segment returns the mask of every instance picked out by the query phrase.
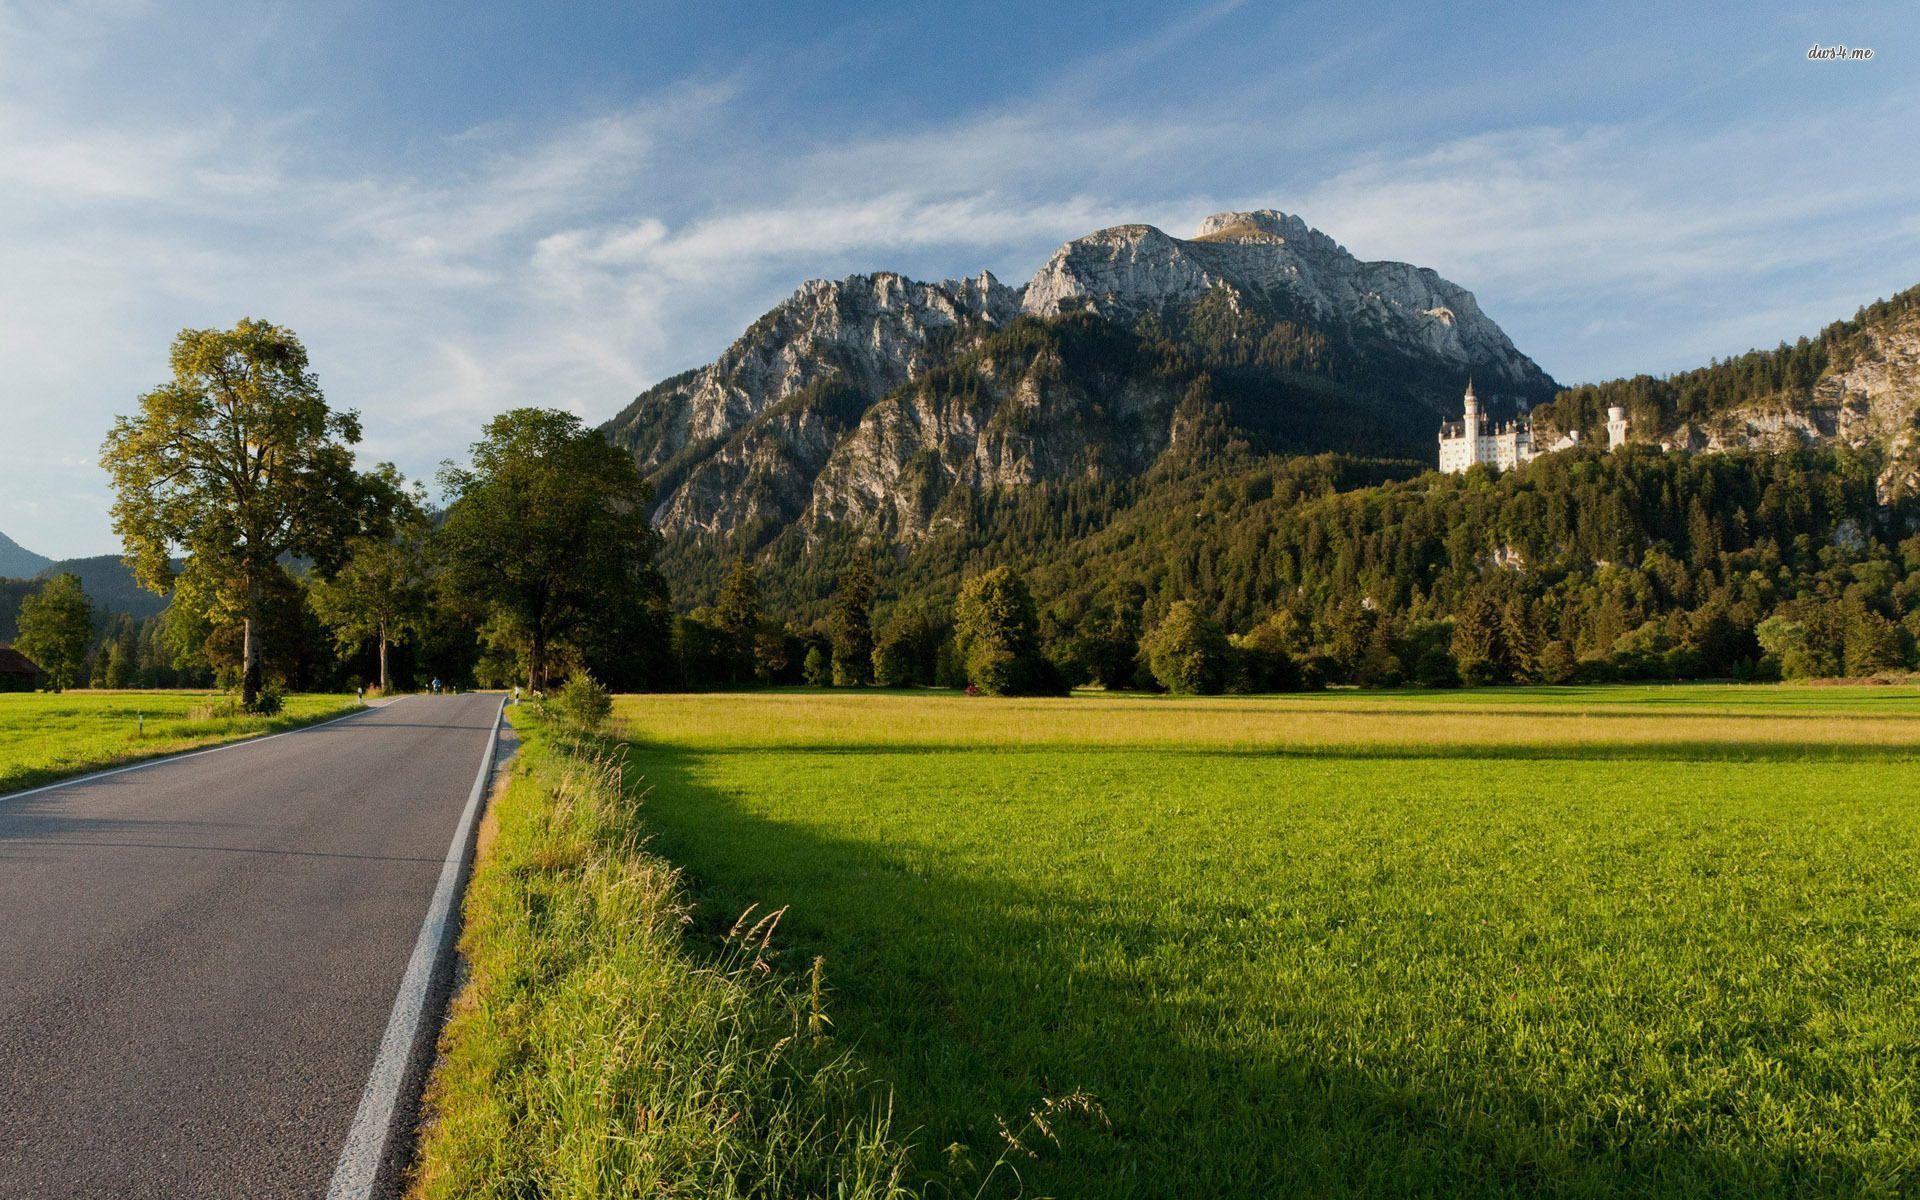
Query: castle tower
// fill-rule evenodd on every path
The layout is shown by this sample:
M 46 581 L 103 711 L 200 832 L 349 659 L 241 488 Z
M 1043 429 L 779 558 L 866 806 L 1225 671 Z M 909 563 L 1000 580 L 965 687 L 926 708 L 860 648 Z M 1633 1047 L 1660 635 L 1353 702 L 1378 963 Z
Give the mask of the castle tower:
M 1471 380 L 1469 378 L 1464 397 L 1464 413 L 1462 433 L 1468 445 L 1470 454 L 1474 456 L 1471 461 L 1477 461 L 1477 451 L 1478 439 L 1481 433 L 1481 413 Z
M 1624 407 L 1616 405 L 1609 407 L 1607 424 L 1608 444 L 1609 450 L 1617 449 L 1625 444 L 1627 432 L 1627 415 Z

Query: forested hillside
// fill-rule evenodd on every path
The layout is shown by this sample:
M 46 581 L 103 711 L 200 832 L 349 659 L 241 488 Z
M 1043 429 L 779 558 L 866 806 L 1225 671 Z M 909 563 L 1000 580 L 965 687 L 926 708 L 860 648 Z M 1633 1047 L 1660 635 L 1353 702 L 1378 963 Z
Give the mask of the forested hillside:
M 1818 334 L 1667 377 L 1642 375 L 1572 388 L 1534 410 L 1535 425 L 1550 430 L 1580 429 L 1593 439 L 1601 432 L 1609 405 L 1627 408 L 1634 439 L 1694 450 L 1741 448 L 1780 449 L 1831 441 L 1871 455 L 1882 495 L 1912 493 L 1920 483 L 1920 447 L 1915 444 L 1920 414 L 1920 286 L 1862 307 L 1853 318 L 1832 323 Z
M 1549 456 L 1519 470 L 1378 480 L 1406 472 L 1394 463 L 1325 456 L 1279 460 L 1233 445 L 1128 483 L 1029 488 L 978 499 L 950 531 L 889 554 L 850 536 L 766 563 L 764 611 L 794 623 L 783 661 L 795 675 L 810 647 L 831 653 L 846 579 L 872 569 L 879 641 L 911 640 L 909 678 L 937 679 L 963 581 L 1009 567 L 1035 599 L 1036 639 L 1065 680 L 1153 686 L 1147 651 L 1154 630 L 1181 622 L 1218 651 L 1212 686 L 1262 688 L 1321 684 L 1861 674 L 1912 667 L 1920 617 L 1920 512 L 1910 500 L 1881 504 L 1870 464 L 1843 449 L 1682 455 L 1642 447 L 1610 454 L 1590 449 Z M 681 645 L 724 643 L 713 609 L 682 620 Z
M 850 577 L 868 594 L 920 680 L 960 678 L 954 610 L 970 580 L 1009 567 L 1034 606 L 1035 642 L 1062 679 L 1153 684 L 1148 642 L 1171 619 L 1218 650 L 1214 686 L 1292 686 L 1312 683 L 1862 673 L 1914 665 L 1914 496 L 1920 493 L 1920 288 L 1871 305 L 1813 337 L 1666 378 L 1642 376 L 1558 391 L 1478 315 L 1413 309 L 1423 274 L 1360 263 L 1289 217 L 1225 214 L 1192 242 L 1126 226 L 1070 243 L 1018 293 L 984 279 L 903 294 L 904 281 L 815 285 L 762 321 L 714 367 L 673 379 L 621 418 L 664 495 L 662 564 L 681 612 L 676 661 L 682 683 L 799 676 L 808 656 L 843 667 L 866 652 L 835 641 Z M 1540 442 L 1576 428 L 1600 444 L 1607 407 L 1626 406 L 1632 431 L 1628 452 L 1560 452 L 1503 475 L 1433 473 L 1433 432 L 1469 346 L 1484 356 L 1509 414 L 1529 402 Z M 774 631 L 752 667 L 713 648 L 752 637 L 737 616 L 714 626 L 712 607 L 749 578 Z M 1354 281 L 1386 268 L 1402 299 L 1376 314 Z M 671 416 L 701 413 L 726 436 L 674 440 Z M 895 348 L 882 364 L 846 349 L 849 337 Z
M 57 574 L 70 573 L 78 577 L 94 607 L 100 627 L 103 631 L 111 614 L 123 614 L 139 622 L 157 617 L 166 606 L 165 598 L 139 587 L 120 556 L 108 555 L 48 562 L 31 578 L 0 578 L 0 644 L 13 638 L 20 601 L 42 581 Z

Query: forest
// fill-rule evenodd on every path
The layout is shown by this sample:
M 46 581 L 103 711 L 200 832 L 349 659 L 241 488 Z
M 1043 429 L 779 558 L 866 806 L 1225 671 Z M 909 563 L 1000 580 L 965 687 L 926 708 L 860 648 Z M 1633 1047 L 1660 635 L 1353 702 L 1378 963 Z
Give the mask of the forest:
M 979 687 L 991 691 L 1061 691 L 1076 685 L 1194 691 L 1657 679 L 1860 676 L 1913 668 L 1920 625 L 1920 538 L 1912 502 L 1879 503 L 1870 464 L 1841 450 L 1686 455 L 1639 447 L 1549 455 L 1519 470 L 1395 478 L 1397 464 L 1323 456 L 1293 459 L 1223 457 L 1190 474 L 1152 480 L 1149 500 L 1109 514 L 1110 488 L 1082 484 L 978 498 L 969 533 L 900 555 L 847 539 L 786 570 L 791 593 L 775 593 L 744 559 L 730 565 L 714 603 L 675 614 L 666 580 L 651 570 L 623 608 L 553 639 L 551 675 L 584 670 L 619 690 L 656 690 L 783 684 Z M 404 684 L 508 685 L 527 679 L 525 646 L 487 623 L 455 586 L 440 516 L 419 551 L 420 575 L 408 614 L 392 628 L 390 673 Z M 112 613 L 97 624 L 73 683 L 101 687 L 229 686 L 241 666 L 237 632 L 173 605 L 143 620 Z M 379 680 L 378 645 L 327 621 L 326 582 L 289 570 L 263 606 L 269 674 L 287 690 L 336 690 Z

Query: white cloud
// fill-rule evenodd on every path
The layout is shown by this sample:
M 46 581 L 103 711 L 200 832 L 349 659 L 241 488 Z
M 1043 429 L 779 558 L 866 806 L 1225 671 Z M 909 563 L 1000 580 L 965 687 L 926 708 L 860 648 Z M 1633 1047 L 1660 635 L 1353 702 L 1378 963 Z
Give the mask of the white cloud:
M 879 128 L 855 136 L 734 121 L 757 102 L 749 77 L 676 85 L 661 97 L 542 127 L 500 121 L 395 154 L 336 147 L 319 157 L 310 113 L 213 111 L 187 122 L 94 120 L 59 106 L 51 84 L 85 58 L 98 12 L 52 31 L 0 2 L 0 350 L 1 530 L 49 554 L 105 551 L 104 481 L 90 464 L 110 418 L 161 377 L 167 341 L 178 328 L 264 315 L 300 330 L 334 401 L 364 411 L 368 451 L 420 476 L 473 440 L 484 418 L 513 404 L 554 404 L 596 421 L 664 374 L 710 358 L 749 321 L 807 277 L 894 268 L 933 277 L 989 268 L 1017 283 L 1060 241 L 1108 224 L 1146 220 L 1180 234 L 1217 209 L 1274 206 L 1297 212 L 1361 254 L 1429 264 L 1472 290 L 1522 347 L 1566 379 L 1685 364 L 1812 328 L 1911 278 L 1920 244 L 1920 166 L 1909 154 L 1841 173 L 1807 150 L 1845 133 L 1857 147 L 1904 146 L 1906 104 L 1886 101 L 1786 122 L 1729 125 L 1705 137 L 1652 122 L 1517 127 L 1403 144 L 1390 104 L 1329 93 L 1282 101 L 1231 88 L 1183 106 L 1097 108 L 1082 96 L 1119 72 L 1155 62 L 1236 7 L 1222 4 L 1176 29 L 1061 72 L 1054 88 L 1019 101 L 1000 100 L 948 121 Z

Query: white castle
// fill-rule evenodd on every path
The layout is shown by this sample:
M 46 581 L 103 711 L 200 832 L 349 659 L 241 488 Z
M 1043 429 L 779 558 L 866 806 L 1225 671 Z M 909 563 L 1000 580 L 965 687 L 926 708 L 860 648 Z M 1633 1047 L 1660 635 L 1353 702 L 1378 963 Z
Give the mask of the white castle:
M 1464 397 L 1464 414 L 1461 422 L 1444 422 L 1439 432 L 1439 470 L 1444 473 L 1460 473 L 1477 464 L 1485 463 L 1503 470 L 1528 462 L 1542 454 L 1570 448 L 1580 444 L 1577 430 L 1564 435 L 1552 445 L 1543 449 L 1536 446 L 1530 423 L 1522 420 L 1495 427 L 1481 411 L 1470 379 Z M 1608 449 L 1615 449 L 1625 444 L 1627 428 L 1626 412 L 1622 406 L 1611 406 L 1608 411 Z

